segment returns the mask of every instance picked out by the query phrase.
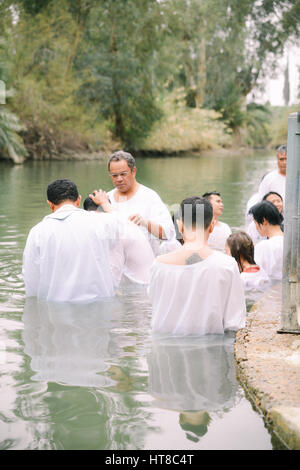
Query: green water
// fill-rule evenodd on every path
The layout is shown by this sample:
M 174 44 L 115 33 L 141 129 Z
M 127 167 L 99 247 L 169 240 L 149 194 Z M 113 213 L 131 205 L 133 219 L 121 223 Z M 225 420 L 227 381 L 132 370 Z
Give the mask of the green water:
M 75 181 L 83 198 L 95 188 L 111 189 L 111 185 L 105 164 L 101 162 L 68 161 L 64 162 L 30 162 L 22 166 L 15 166 L 2 162 L 0 166 L 0 362 L 1 376 L 0 399 L 0 449 L 268 449 L 277 448 L 274 439 L 264 425 L 262 418 L 252 407 L 236 379 L 232 337 L 211 337 L 185 340 L 153 341 L 150 332 L 151 307 L 144 289 L 133 289 L 120 292 L 114 300 L 83 306 L 60 306 L 31 300 L 25 302 L 24 286 L 21 274 L 22 254 L 29 229 L 48 213 L 45 190 L 48 183 L 57 178 L 69 178 Z M 263 174 L 275 166 L 274 155 L 255 155 L 250 157 L 179 157 L 137 159 L 137 180 L 157 191 L 168 206 L 176 204 L 187 196 L 200 195 L 209 190 L 220 190 L 224 203 L 223 220 L 235 229 L 243 225 L 246 202 L 256 189 Z

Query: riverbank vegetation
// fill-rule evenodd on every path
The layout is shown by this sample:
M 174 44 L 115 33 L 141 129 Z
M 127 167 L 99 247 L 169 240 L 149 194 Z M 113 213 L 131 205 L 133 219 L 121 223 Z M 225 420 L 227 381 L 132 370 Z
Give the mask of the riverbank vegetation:
M 2 87 L 0 98 L 0 158 L 6 157 L 18 163 L 27 158 L 43 159 L 105 154 L 119 147 L 146 153 L 169 153 L 235 147 L 264 147 L 281 143 L 286 140 L 288 107 L 280 110 L 249 100 L 251 91 L 261 85 L 266 71 L 275 66 L 287 40 L 300 37 L 298 22 L 300 11 L 299 2 L 295 0 L 258 1 L 214 0 L 102 0 L 63 0 L 59 3 L 52 0 L 3 0 L 0 4 L 0 83 Z

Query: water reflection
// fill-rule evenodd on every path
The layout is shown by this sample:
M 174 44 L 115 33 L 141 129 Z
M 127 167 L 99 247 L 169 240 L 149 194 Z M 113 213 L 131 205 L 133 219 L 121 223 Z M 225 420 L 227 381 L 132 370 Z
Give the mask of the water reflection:
M 238 392 L 239 388 L 236 377 L 233 348 L 234 340 L 234 333 L 223 335 L 212 335 L 196 338 L 165 338 L 153 340 L 151 352 L 148 357 L 149 371 L 149 391 L 155 399 L 154 406 L 179 411 L 179 423 L 182 429 L 186 431 L 186 437 L 196 442 L 207 432 L 210 421 L 210 412 L 226 412 L 236 405 L 239 399 Z
M 23 316 L 24 329 L 23 338 L 25 346 L 24 351 L 31 359 L 31 367 L 35 374 L 31 380 L 52 382 L 91 387 L 111 385 L 112 381 L 106 376 L 102 374 L 109 370 L 109 365 L 106 361 L 111 357 L 111 350 L 115 348 L 112 344 L 111 328 L 119 326 L 120 319 L 120 302 L 116 299 L 105 302 L 98 302 L 87 304 L 58 303 L 40 302 L 33 298 L 28 298 L 25 304 Z
M 143 319 L 141 308 L 143 293 L 132 291 L 131 298 L 141 299 L 136 310 L 128 305 L 121 296 L 111 300 L 85 304 L 40 302 L 33 298 L 26 299 L 22 320 L 24 324 L 23 337 L 25 352 L 30 359 L 30 368 L 34 373 L 31 377 L 32 383 L 27 384 L 20 392 L 16 404 L 16 413 L 22 420 L 27 421 L 27 434 L 31 433 L 29 448 L 76 449 L 126 449 L 143 448 L 145 436 L 150 430 L 156 430 L 152 425 L 145 426 L 145 422 L 149 422 L 150 415 L 137 393 L 141 379 L 145 390 L 147 381 L 146 370 L 142 369 L 135 350 L 141 347 L 137 335 L 133 333 L 131 325 L 137 324 L 136 313 Z M 33 393 L 35 383 L 38 387 Z
M 238 447 L 237 434 L 240 439 L 240 447 L 261 442 L 261 448 L 270 448 L 269 437 L 259 416 L 250 409 L 246 417 L 242 413 L 248 403 L 235 389 L 233 358 L 230 344 L 222 346 L 219 352 L 201 344 L 183 344 L 151 343 L 150 328 L 151 308 L 144 291 L 127 287 L 110 305 L 91 305 L 83 310 L 81 306 L 60 306 L 38 303 L 32 299 L 27 299 L 24 311 L 24 287 L 21 275 L 22 255 L 28 231 L 48 213 L 45 190 L 48 184 L 56 178 L 69 178 L 77 182 L 81 195 L 86 196 L 93 188 L 111 189 L 111 181 L 107 173 L 106 162 L 61 161 L 32 161 L 19 167 L 2 162 L 0 173 L 0 340 L 5 348 L 5 363 L 1 365 L 0 432 L 0 448 L 37 449 L 128 449 L 158 448 L 207 448 L 227 437 Z M 168 204 L 176 203 L 188 195 L 202 193 L 207 190 L 216 189 L 220 191 L 225 202 L 224 219 L 231 227 L 242 227 L 246 202 L 256 189 L 261 177 L 274 163 L 273 155 L 255 156 L 249 158 L 208 156 L 181 158 L 140 159 L 138 163 L 138 180 L 158 191 L 163 201 Z M 150 351 L 150 391 L 149 395 L 147 355 Z M 173 374 L 174 369 L 177 361 L 180 373 Z M 245 423 L 246 431 L 238 425 Z M 218 425 L 222 431 L 216 435 Z M 191 442 L 202 437 L 201 442 Z M 23 313 L 24 331 L 21 319 Z

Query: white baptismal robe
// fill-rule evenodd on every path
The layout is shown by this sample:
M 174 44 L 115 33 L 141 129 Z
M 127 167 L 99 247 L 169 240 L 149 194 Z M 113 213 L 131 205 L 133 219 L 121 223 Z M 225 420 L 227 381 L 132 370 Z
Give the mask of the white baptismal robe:
M 280 194 L 284 202 L 285 198 L 286 176 L 281 174 L 280 174 L 278 169 L 276 169 L 267 174 L 260 183 L 258 192 L 261 200 L 262 200 L 264 196 L 268 193 L 272 191 L 276 192 Z
M 266 237 L 262 237 L 259 233 L 256 227 L 254 220 L 252 220 L 248 227 L 246 229 L 247 234 L 251 237 L 252 240 L 254 245 L 263 240 L 267 238 Z
M 231 230 L 228 224 L 224 223 L 225 222 L 218 221 L 215 225 L 213 230 L 210 234 L 208 240 L 208 245 L 213 249 L 223 251 L 225 250 L 225 246 L 227 238 L 232 234 Z
M 227 330 L 237 330 L 244 327 L 246 311 L 243 286 L 236 261 L 231 257 L 219 252 L 215 251 L 211 255 L 201 262 L 189 265 L 173 265 L 161 263 L 156 260 L 151 269 L 151 277 L 149 289 L 149 294 L 153 312 L 151 325 L 154 333 L 181 335 L 223 334 Z
M 109 253 L 111 245 L 118 236 L 118 225 L 114 216 L 110 214 L 93 214 L 70 204 L 66 204 L 48 216 L 30 230 L 23 255 L 23 275 L 25 283 L 26 297 L 34 296 L 41 300 L 54 301 L 90 301 L 105 297 L 114 296 L 114 284 L 110 266 Z
M 283 258 L 283 236 L 279 235 L 266 240 L 263 240 L 256 244 L 254 250 L 254 257 L 256 264 L 262 267 L 266 272 L 271 280 L 282 280 Z
M 107 193 L 114 209 L 128 218 L 128 217 L 136 214 L 140 214 L 145 219 L 162 226 L 167 240 L 173 240 L 176 236 L 173 222 L 170 214 L 166 206 L 155 191 L 141 184 L 138 189 L 138 190 L 130 199 L 126 199 L 126 196 L 121 200 L 117 202 L 114 197 L 116 189 L 111 190 Z M 160 240 L 153 235 L 149 233 L 147 229 L 143 227 L 138 227 L 147 235 L 155 255 L 159 255 Z
M 253 194 L 248 201 L 246 206 L 245 217 L 245 227 L 248 227 L 251 222 L 253 221 L 253 217 L 252 214 L 249 214 L 249 210 L 257 203 L 261 201 L 261 197 L 259 193 L 258 192 L 254 194 Z
M 118 216 L 119 224 L 119 238 L 110 251 L 110 262 L 114 279 L 115 285 L 119 285 L 123 276 L 132 282 L 140 284 L 148 284 L 150 280 L 150 269 L 154 260 L 154 255 L 150 244 L 144 233 L 134 223 L 123 219 L 125 218 Z
M 259 271 L 253 272 L 243 272 L 241 273 L 241 277 L 245 291 L 245 292 L 253 290 L 265 291 L 269 286 L 270 288 L 271 283 L 268 275 L 264 269 L 260 267 Z

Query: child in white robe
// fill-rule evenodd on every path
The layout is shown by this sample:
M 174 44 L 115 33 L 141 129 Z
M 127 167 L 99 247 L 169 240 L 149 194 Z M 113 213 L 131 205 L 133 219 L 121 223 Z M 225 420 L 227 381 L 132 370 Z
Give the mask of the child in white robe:
M 257 290 L 262 291 L 267 289 L 270 285 L 270 280 L 265 270 L 256 264 L 254 260 L 254 245 L 249 235 L 245 232 L 242 231 L 231 234 L 228 238 L 226 244 L 226 253 L 231 256 L 234 257 L 237 262 L 240 272 L 245 291 Z

